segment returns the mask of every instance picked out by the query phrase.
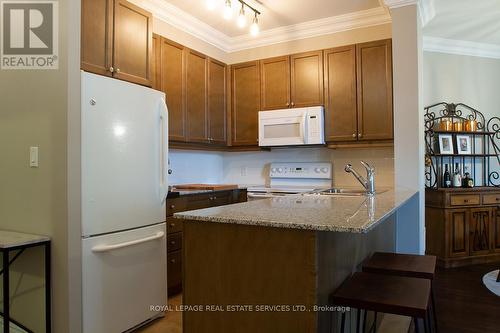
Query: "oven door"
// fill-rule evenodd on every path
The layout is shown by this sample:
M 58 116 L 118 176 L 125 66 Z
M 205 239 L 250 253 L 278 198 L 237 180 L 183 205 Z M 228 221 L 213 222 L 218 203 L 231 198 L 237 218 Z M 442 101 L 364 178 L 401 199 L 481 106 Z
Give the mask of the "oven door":
M 259 146 L 275 146 L 298 145 L 306 144 L 306 114 L 277 117 L 273 117 L 259 116 Z

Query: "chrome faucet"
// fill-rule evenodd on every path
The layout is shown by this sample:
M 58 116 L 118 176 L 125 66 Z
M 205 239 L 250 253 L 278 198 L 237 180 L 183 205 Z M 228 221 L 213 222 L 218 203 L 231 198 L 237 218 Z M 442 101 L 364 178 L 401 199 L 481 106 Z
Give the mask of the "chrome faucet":
M 371 195 L 375 194 L 375 186 L 374 177 L 375 169 L 367 163 L 361 160 L 361 164 L 365 167 L 367 174 L 366 180 L 365 178 L 364 178 L 360 175 L 353 169 L 351 164 L 347 164 L 345 167 L 345 171 L 348 173 L 352 173 L 355 178 L 362 184 L 366 191 L 366 194 Z

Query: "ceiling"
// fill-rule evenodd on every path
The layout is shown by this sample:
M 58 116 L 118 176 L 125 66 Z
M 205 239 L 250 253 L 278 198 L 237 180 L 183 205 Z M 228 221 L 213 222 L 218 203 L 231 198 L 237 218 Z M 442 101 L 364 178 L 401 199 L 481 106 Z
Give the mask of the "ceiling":
M 319 19 L 347 14 L 375 8 L 381 6 L 379 0 L 311 0 L 307 1 L 301 0 L 247 0 L 245 1 L 263 13 L 259 18 L 259 25 L 261 30 L 265 30 L 302 23 Z M 215 10 L 209 11 L 206 6 L 206 0 L 164 0 L 207 24 L 217 30 L 230 37 L 234 37 L 248 34 L 248 28 L 241 29 L 236 26 L 235 19 L 240 7 L 238 0 L 232 0 L 233 14 L 233 20 L 229 21 L 222 18 L 222 14 L 225 0 L 216 0 L 217 6 Z M 246 9 L 247 21 L 251 20 L 250 11 Z
M 429 21 L 423 30 L 425 36 L 429 36 L 457 40 L 487 44 L 500 45 L 500 0 L 433 0 L 433 4 L 435 11 L 435 17 Z

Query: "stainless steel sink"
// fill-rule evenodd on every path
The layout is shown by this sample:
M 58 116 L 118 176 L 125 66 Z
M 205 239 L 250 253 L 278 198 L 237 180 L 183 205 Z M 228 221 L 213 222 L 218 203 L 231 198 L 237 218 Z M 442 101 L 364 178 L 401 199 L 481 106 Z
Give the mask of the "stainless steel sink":
M 362 189 L 356 189 L 336 188 L 329 188 L 331 189 L 323 190 L 318 190 L 306 193 L 304 194 L 307 195 L 316 195 L 337 196 L 363 196 L 367 195 L 366 190 Z M 388 191 L 386 190 L 377 190 L 375 194 L 379 194 Z

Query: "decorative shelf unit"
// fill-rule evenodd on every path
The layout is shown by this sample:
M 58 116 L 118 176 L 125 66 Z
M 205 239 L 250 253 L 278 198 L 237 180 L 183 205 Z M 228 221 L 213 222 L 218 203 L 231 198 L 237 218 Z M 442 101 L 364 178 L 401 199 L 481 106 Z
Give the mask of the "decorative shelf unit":
M 443 188 L 443 181 L 444 165 L 449 164 L 450 175 L 454 173 L 455 164 L 458 163 L 461 171 L 467 166 L 476 186 L 487 187 L 500 187 L 500 117 L 494 117 L 487 121 L 481 112 L 469 106 L 462 103 L 457 104 L 441 102 L 426 107 L 424 116 L 425 122 L 425 134 L 426 156 L 425 183 L 427 188 Z M 451 135 L 456 152 L 456 142 L 457 135 L 470 136 L 471 154 L 448 154 L 439 152 L 438 141 L 440 135 Z M 444 131 L 439 129 L 440 123 L 444 120 L 450 120 L 452 124 L 473 121 L 477 122 L 477 129 L 473 131 Z
M 500 181 L 499 177 L 500 163 L 500 118 L 494 117 L 486 121 L 482 113 L 464 104 L 450 104 L 444 102 L 425 107 L 426 181 L 425 217 L 426 233 L 426 253 L 437 256 L 439 265 L 445 267 L 454 267 L 496 261 L 500 260 Z M 472 188 L 443 188 L 443 180 L 444 164 L 450 164 L 449 173 L 453 175 L 455 163 L 459 164 L 462 173 L 468 165 L 470 174 L 474 178 L 476 187 Z M 444 134 L 450 135 L 456 152 L 457 134 L 470 136 L 470 154 L 443 154 L 438 149 L 438 137 Z M 447 117 L 452 123 L 471 121 L 477 122 L 477 131 L 444 131 L 439 129 L 440 122 Z

